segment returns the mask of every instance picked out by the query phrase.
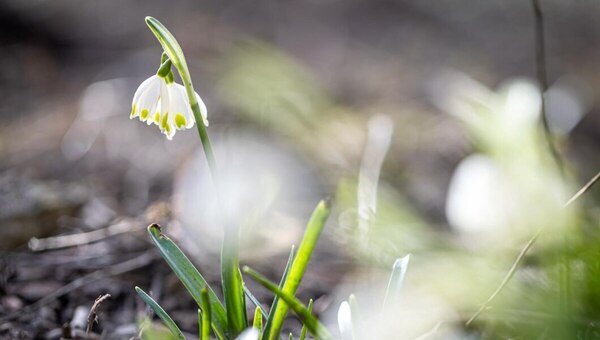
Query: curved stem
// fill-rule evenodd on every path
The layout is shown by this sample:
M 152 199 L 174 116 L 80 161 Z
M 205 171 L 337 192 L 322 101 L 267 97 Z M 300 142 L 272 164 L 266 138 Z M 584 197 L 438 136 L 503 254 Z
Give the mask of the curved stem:
M 202 115 L 200 109 L 195 93 L 186 61 L 182 49 L 174 37 L 163 24 L 153 17 L 146 17 L 145 22 L 158 40 L 169 59 L 178 71 L 186 91 L 191 108 L 193 112 L 197 128 L 213 180 L 216 182 L 216 163 L 206 128 L 203 123 Z
M 245 297 L 243 289 L 243 280 L 239 268 L 239 231 L 237 225 L 233 225 L 222 218 L 220 222 L 224 223 L 224 233 L 221 256 L 221 277 L 230 335 L 233 339 L 248 326 L 247 321 L 245 303 Z M 221 202 L 219 195 L 219 182 L 215 159 L 206 128 L 204 124 L 201 110 L 194 90 L 189 71 L 182 49 L 175 38 L 162 23 L 151 17 L 146 17 L 145 21 L 162 46 L 164 51 L 178 72 L 185 88 L 194 117 L 201 142 L 216 191 L 216 197 L 219 207 Z

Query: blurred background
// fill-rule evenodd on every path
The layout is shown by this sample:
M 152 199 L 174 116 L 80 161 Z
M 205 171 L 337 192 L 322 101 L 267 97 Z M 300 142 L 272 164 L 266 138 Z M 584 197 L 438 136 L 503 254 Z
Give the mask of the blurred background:
M 334 211 L 298 294 L 301 299 L 316 298 L 315 311 L 335 331 L 338 304 L 354 292 L 370 326 L 378 319 L 383 291 L 395 259 L 412 253 L 401 301 L 390 322 L 383 321 L 373 338 L 599 338 L 600 272 L 600 190 L 592 190 L 567 209 L 562 205 L 600 169 L 600 66 L 600 2 L 541 0 L 545 24 L 548 81 L 546 108 L 552 136 L 561 158 L 559 164 L 552 158 L 540 124 L 541 101 L 536 76 L 533 8 L 529 1 L 428 1 L 339 0 L 284 2 L 131 1 L 1 0 L 0 7 L 0 220 L 4 234 L 0 242 L 0 334 L 9 338 L 57 338 L 83 331 L 90 306 L 99 294 L 110 293 L 94 330 L 108 338 L 129 338 L 137 334 L 137 321 L 146 312 L 131 289 L 136 284 L 152 292 L 186 332 L 194 333 L 197 315 L 192 301 L 148 242 L 144 227 L 156 221 L 185 248 L 210 282 L 219 283 L 218 259 L 221 230 L 215 224 L 215 196 L 196 131 L 181 131 L 169 142 L 157 128 L 129 118 L 133 94 L 142 81 L 156 72 L 162 50 L 143 21 L 148 14 L 162 21 L 178 39 L 186 55 L 195 88 L 208 107 L 209 131 L 223 180 L 224 210 L 242 229 L 242 262 L 255 266 L 274 280 L 281 275 L 291 244 L 298 244 L 311 211 L 321 198 L 333 197 Z M 464 324 L 497 287 L 526 242 L 541 228 L 541 235 L 510 284 L 474 323 Z M 265 302 L 272 297 L 248 281 Z M 292 319 L 286 329 L 298 333 L 299 323 Z

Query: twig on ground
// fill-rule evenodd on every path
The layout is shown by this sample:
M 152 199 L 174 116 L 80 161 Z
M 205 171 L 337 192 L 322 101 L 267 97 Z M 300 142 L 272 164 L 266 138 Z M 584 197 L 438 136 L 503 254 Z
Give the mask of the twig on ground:
M 109 237 L 133 231 L 135 230 L 133 221 L 128 218 L 117 223 L 104 228 L 88 232 L 69 235 L 65 235 L 41 239 L 35 238 L 31 238 L 28 244 L 30 249 L 33 251 L 41 251 L 64 248 L 87 244 L 99 241 Z
M 87 320 L 86 334 L 88 334 L 92 331 L 93 325 L 93 324 L 98 322 L 97 317 L 97 309 L 102 302 L 111 297 L 111 295 L 109 294 L 103 294 L 105 295 L 100 295 L 95 301 L 90 310 Z

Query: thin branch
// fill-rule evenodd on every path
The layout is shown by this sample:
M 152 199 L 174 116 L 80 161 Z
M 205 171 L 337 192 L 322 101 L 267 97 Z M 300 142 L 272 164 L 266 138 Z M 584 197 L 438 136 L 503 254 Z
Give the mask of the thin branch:
M 590 180 L 565 204 L 564 207 L 566 207 L 570 205 L 582 195 L 586 192 L 593 187 L 594 184 L 600 180 L 600 172 L 599 172 Z
M 105 301 L 107 299 L 111 297 L 111 295 L 109 294 L 103 294 L 105 295 L 100 295 L 95 301 L 90 310 L 87 321 L 86 334 L 89 334 L 92 330 L 94 322 L 95 323 L 97 323 L 97 310 L 101 303 Z
M 539 0 L 532 0 L 535 25 L 535 62 L 537 79 L 541 88 L 541 121 L 549 150 L 561 173 L 564 173 L 564 165 L 561 157 L 556 147 L 553 142 L 552 134 L 550 128 L 547 115 L 546 104 L 546 96 L 549 86 L 548 84 L 547 73 L 545 38 L 544 19 Z
M 508 283 L 515 273 L 518 267 L 524 258 L 526 254 L 541 233 L 542 229 L 539 229 L 534 235 L 527 243 L 520 253 L 507 273 L 501 283 L 488 299 L 484 302 L 475 314 L 467 321 L 465 325 L 468 326 L 482 313 L 504 288 Z

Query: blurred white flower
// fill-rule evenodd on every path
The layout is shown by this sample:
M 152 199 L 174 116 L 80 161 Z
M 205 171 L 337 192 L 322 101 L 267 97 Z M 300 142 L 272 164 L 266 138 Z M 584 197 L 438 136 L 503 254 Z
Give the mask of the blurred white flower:
M 239 335 L 236 339 L 237 340 L 258 340 L 259 335 L 259 331 L 257 329 L 253 328 L 248 328 Z
M 136 91 L 132 103 L 131 119 L 136 117 L 150 125 L 155 123 L 170 141 L 172 139 L 177 130 L 183 130 L 191 128 L 195 122 L 192 110 L 187 97 L 185 87 L 179 84 L 173 82 L 169 82 L 164 78 L 158 75 L 154 75 L 142 82 Z M 207 112 L 206 107 L 199 95 L 195 93 L 200 109 L 204 125 L 208 127 Z
M 343 301 L 340 306 L 338 310 L 338 325 L 341 337 L 341 339 L 350 340 L 354 339 L 353 333 L 352 320 L 351 309 L 349 304 L 347 301 Z
M 463 122 L 479 153 L 465 158 L 456 169 L 450 183 L 446 205 L 446 214 L 449 224 L 463 235 L 477 236 L 477 242 L 471 243 L 488 250 L 490 245 L 506 246 L 507 242 L 519 242 L 530 237 L 532 232 L 542 226 L 559 228 L 568 224 L 564 222 L 567 216 L 561 207 L 568 197 L 570 183 L 562 177 L 547 146 L 540 122 L 541 94 L 538 88 L 530 82 L 518 79 L 507 82 L 494 91 L 463 75 L 450 75 L 440 83 L 446 84 L 446 93 L 439 92 L 439 104 Z M 575 125 L 576 119 L 565 121 L 564 132 Z M 555 96 L 560 102 L 568 102 Z
M 446 215 L 451 226 L 462 233 L 471 234 L 494 231 L 500 233 L 509 222 L 512 213 L 514 215 L 515 204 L 511 197 L 517 193 L 510 193 L 510 187 L 505 176 L 494 161 L 482 154 L 474 154 L 464 159 L 457 167 L 450 182 L 446 204 Z

